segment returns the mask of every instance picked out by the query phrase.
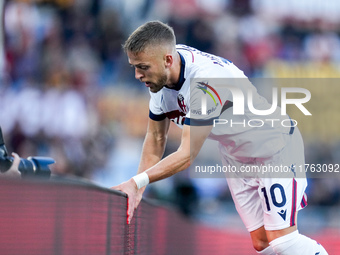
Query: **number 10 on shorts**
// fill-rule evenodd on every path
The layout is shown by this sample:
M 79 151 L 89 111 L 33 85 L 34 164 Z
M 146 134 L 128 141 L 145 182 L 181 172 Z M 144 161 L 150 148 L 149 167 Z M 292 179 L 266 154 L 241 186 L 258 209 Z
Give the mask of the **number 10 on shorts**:
M 273 205 L 279 208 L 285 206 L 287 201 L 286 198 L 285 192 L 283 186 L 280 184 L 276 183 L 272 185 L 269 190 L 270 197 Z M 264 196 L 267 211 L 270 211 L 271 209 L 269 200 L 268 195 L 268 193 L 265 186 L 261 190 Z

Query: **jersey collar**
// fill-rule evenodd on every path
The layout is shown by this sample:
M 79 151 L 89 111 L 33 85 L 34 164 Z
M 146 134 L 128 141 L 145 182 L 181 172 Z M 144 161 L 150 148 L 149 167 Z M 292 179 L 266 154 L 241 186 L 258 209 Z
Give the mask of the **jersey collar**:
M 178 52 L 181 59 L 181 65 L 179 81 L 175 86 L 176 87 L 169 88 L 171 87 L 165 86 L 165 87 L 169 89 L 172 89 L 178 91 L 181 89 L 183 84 L 184 84 L 185 80 L 184 76 L 185 68 L 185 60 L 183 56 Z

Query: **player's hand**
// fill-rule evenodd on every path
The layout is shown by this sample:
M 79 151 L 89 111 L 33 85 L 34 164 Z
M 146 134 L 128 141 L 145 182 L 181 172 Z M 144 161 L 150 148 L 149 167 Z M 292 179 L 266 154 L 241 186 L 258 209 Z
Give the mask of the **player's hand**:
M 141 202 L 143 194 L 145 190 L 146 186 L 145 186 L 141 188 L 140 188 L 137 193 L 137 200 L 138 206 L 140 202 Z
M 12 165 L 9 170 L 2 174 L 5 177 L 16 178 L 21 176 L 21 174 L 18 169 L 19 167 L 20 162 L 20 158 L 17 153 L 12 153 L 12 155 L 14 159 Z
M 136 184 L 134 180 L 131 177 L 131 179 L 116 186 L 112 187 L 112 189 L 118 190 L 123 192 L 127 194 L 128 198 L 127 199 L 128 203 L 127 208 L 127 224 L 130 224 L 131 221 L 134 213 L 134 211 L 138 206 L 140 202 L 138 189 Z

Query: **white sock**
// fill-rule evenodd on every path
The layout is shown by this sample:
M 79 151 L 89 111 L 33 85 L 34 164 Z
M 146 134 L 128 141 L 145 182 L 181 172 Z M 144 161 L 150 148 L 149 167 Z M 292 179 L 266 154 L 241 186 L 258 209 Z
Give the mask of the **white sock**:
M 289 234 L 278 238 L 273 240 L 270 245 L 276 253 L 278 255 L 328 255 L 328 254 L 321 244 L 319 244 L 314 240 L 303 235 L 301 235 L 297 230 Z
M 261 251 L 257 251 L 256 250 L 257 254 L 268 255 L 276 255 L 276 254 L 271 246 L 268 246 L 268 247 Z

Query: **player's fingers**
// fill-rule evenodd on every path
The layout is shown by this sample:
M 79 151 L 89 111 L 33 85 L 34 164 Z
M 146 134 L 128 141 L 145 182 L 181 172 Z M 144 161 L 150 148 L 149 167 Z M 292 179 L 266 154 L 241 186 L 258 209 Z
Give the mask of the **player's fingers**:
M 121 185 L 117 185 L 112 187 L 109 189 L 120 190 L 121 190 L 119 186 Z
M 139 197 L 136 197 L 134 205 L 134 209 L 136 210 L 139 205 L 140 201 L 141 203 L 141 199 L 137 198 Z
M 114 186 L 109 189 L 111 189 L 120 191 L 126 194 L 127 194 L 124 190 L 124 189 L 121 184 Z
M 129 196 L 127 200 L 128 200 L 127 216 L 127 223 L 130 224 L 132 219 L 135 208 L 134 198 L 129 198 Z

